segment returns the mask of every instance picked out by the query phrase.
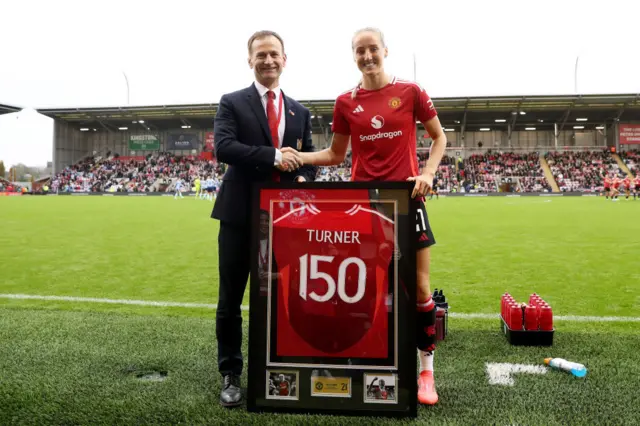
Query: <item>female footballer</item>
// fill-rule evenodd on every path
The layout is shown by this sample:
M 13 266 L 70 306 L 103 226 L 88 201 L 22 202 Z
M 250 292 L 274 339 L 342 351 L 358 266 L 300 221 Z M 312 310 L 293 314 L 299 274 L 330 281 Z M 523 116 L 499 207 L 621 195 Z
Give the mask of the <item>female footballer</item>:
M 431 297 L 429 277 L 430 248 L 435 242 L 423 200 L 431 188 L 435 174 L 445 151 L 446 139 L 434 106 L 424 89 L 414 82 L 399 79 L 386 73 L 384 69 L 384 62 L 388 52 L 382 32 L 374 28 L 366 28 L 356 32 L 352 39 L 352 48 L 354 60 L 362 74 L 361 82 L 354 88 L 340 95 L 336 100 L 332 125 L 333 137 L 331 146 L 324 150 L 312 153 L 298 153 L 304 163 L 319 166 L 334 166 L 344 162 L 349 142 L 352 148 L 352 181 L 415 181 L 412 197 L 419 206 L 416 221 L 416 237 L 418 241 L 417 270 L 418 351 L 420 362 L 420 371 L 418 379 L 418 398 L 420 403 L 432 405 L 438 401 L 433 374 L 433 356 L 436 340 L 435 321 L 435 304 Z M 420 174 L 417 157 L 416 120 L 421 122 L 433 140 L 428 161 Z

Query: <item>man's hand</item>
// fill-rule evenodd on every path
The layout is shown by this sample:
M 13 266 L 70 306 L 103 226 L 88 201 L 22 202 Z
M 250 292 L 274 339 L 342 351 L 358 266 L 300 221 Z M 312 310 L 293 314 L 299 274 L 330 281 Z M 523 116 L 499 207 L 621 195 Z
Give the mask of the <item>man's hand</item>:
M 298 151 L 291 147 L 284 147 L 280 149 L 283 154 L 288 152 L 291 153 L 298 153 Z
M 284 171 L 292 171 L 297 169 L 301 167 L 304 163 L 297 151 L 290 148 L 286 147 L 281 149 L 282 155 L 282 160 L 280 164 L 276 166 L 279 170 Z
M 407 181 L 414 181 L 415 185 L 412 194 L 412 198 L 423 197 L 427 195 L 433 183 L 434 176 L 430 173 L 425 173 L 420 175 L 408 178 Z
M 296 178 L 296 182 L 301 183 L 306 181 L 306 180 L 303 176 L 299 176 Z

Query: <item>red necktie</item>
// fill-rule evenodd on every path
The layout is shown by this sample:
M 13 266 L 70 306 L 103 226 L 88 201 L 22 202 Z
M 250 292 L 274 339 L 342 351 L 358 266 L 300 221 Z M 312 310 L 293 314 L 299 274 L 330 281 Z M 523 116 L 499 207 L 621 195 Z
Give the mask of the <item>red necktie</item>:
M 270 90 L 267 93 L 268 97 L 267 104 L 267 115 L 268 123 L 270 131 L 272 138 L 273 146 L 277 149 L 279 148 L 279 144 L 278 129 L 279 125 L 278 118 L 276 113 L 275 104 L 275 93 Z M 280 179 L 279 171 L 275 169 L 272 175 L 273 179 L 278 183 Z
M 272 90 L 267 92 L 268 97 L 267 106 L 267 115 L 268 123 L 270 130 L 273 142 L 274 147 L 278 149 L 279 147 L 278 127 L 279 125 L 275 107 L 275 94 Z

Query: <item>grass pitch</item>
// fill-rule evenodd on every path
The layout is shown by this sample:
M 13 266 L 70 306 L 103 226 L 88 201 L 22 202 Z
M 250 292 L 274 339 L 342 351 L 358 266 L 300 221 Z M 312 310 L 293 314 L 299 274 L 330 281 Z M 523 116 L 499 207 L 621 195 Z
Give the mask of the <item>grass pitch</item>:
M 215 310 L 204 308 L 149 307 L 130 305 L 0 298 L 0 424 L 146 424 L 150 423 L 227 424 L 344 424 L 397 423 L 391 420 L 290 415 L 252 415 L 243 410 L 224 410 L 217 405 L 220 380 L 216 371 Z M 550 302 L 556 315 L 640 317 L 640 269 L 636 260 L 640 249 L 640 201 L 609 202 L 601 198 L 444 198 L 428 202 L 428 211 L 438 244 L 433 248 L 432 287 L 444 288 L 453 313 L 497 313 L 502 292 L 506 290 L 522 301 L 534 290 Z M 162 197 L 8 197 L 0 201 L 0 294 L 24 294 L 214 304 L 217 299 L 217 223 L 208 218 L 213 204 L 199 200 Z M 497 320 L 450 319 L 450 334 L 436 352 L 436 380 L 441 400 L 436 407 L 420 408 L 418 421 L 439 424 L 637 424 L 640 414 L 636 400 L 640 363 L 640 322 L 556 322 L 556 337 L 553 348 L 513 348 L 499 332 Z M 515 375 L 515 386 L 489 385 L 485 368 L 487 362 L 538 364 L 547 356 L 559 356 L 586 364 L 590 372 L 585 379 L 576 379 L 566 373 L 551 371 L 544 375 Z M 163 381 L 141 381 L 135 375 L 157 370 L 169 373 Z

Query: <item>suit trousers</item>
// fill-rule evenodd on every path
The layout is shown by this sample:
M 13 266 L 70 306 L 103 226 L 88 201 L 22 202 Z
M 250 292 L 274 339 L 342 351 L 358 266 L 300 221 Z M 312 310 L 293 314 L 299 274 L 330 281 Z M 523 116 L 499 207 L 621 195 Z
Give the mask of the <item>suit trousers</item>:
M 241 306 L 250 271 L 250 265 L 251 233 L 250 226 L 241 226 L 220 222 L 218 239 L 219 277 L 219 296 L 216 317 L 216 334 L 218 346 L 218 368 L 221 375 L 234 374 L 240 376 L 243 368 L 243 359 L 241 351 L 243 333 L 242 332 L 242 323 Z

